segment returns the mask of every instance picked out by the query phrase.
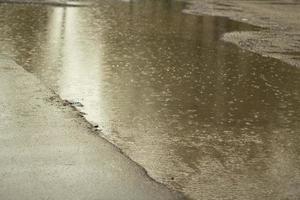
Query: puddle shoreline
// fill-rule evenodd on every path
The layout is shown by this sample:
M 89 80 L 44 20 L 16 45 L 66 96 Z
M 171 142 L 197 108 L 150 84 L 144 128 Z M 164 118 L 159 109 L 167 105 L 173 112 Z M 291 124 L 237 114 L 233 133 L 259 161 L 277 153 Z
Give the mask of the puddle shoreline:
M 182 192 L 171 188 L 167 185 L 157 180 L 150 175 L 144 166 L 143 166 L 133 159 L 117 145 L 105 137 L 103 131 L 98 129 L 98 123 L 96 128 L 95 123 L 88 120 L 86 117 L 87 114 L 82 112 L 82 107 L 85 107 L 80 102 L 76 102 L 70 100 L 64 99 L 51 88 L 46 85 L 42 80 L 38 79 L 42 84 L 46 88 L 52 93 L 48 93 L 50 97 L 44 100 L 56 106 L 58 109 L 63 110 L 68 107 L 72 109 L 72 112 L 68 111 L 71 115 L 77 116 L 73 118 L 83 121 L 82 127 L 89 129 L 90 133 L 95 135 L 95 136 L 99 137 L 104 141 L 113 147 L 115 151 L 123 155 L 127 159 L 131 161 L 133 165 L 137 166 L 142 172 L 144 177 L 157 184 L 161 186 L 159 187 L 165 188 L 171 193 L 175 195 L 179 200 L 196 200 L 189 197 Z M 31 72 L 27 70 L 21 65 L 16 62 L 10 55 L 0 54 L 0 61 L 8 61 L 14 65 L 21 68 L 28 73 L 36 78 L 38 78 Z M 76 106 L 76 103 L 79 103 L 83 106 Z
M 259 3 L 258 2 L 250 3 L 246 1 L 233 0 L 224 2 L 220 0 L 207 0 L 205 1 L 188 1 L 189 5 L 183 11 L 185 14 L 200 15 L 206 14 L 212 16 L 228 17 L 230 19 L 244 23 L 246 23 L 263 28 L 263 30 L 253 32 L 253 31 L 232 32 L 223 34 L 222 40 L 232 43 L 243 49 L 268 57 L 278 59 L 290 65 L 300 68 L 300 57 L 295 57 L 288 54 L 295 52 L 299 52 L 300 48 L 300 23 L 294 22 L 289 22 L 289 18 L 287 18 L 289 9 L 293 11 L 291 16 L 295 15 L 294 18 L 299 18 L 299 14 L 294 11 L 296 9 L 287 4 L 277 5 L 271 1 L 265 3 L 266 8 L 261 8 L 263 1 Z M 287 6 L 282 12 L 277 10 L 281 7 L 279 6 Z M 276 11 L 271 11 L 272 5 L 277 11 L 278 15 L 273 15 Z M 300 8 L 300 4 L 296 4 L 296 7 Z M 270 7 L 266 7 L 269 3 Z
M 70 107 L 75 111 L 77 116 L 78 116 L 78 119 L 82 119 L 86 124 L 88 129 L 90 129 L 91 133 L 99 137 L 109 144 L 114 147 L 115 151 L 119 152 L 121 154 L 139 168 L 143 172 L 145 177 L 149 179 L 151 181 L 168 189 L 170 193 L 174 193 L 178 198 L 178 200 L 196 200 L 187 196 L 182 192 L 171 188 L 167 185 L 161 182 L 160 182 L 151 176 L 150 175 L 144 166 L 143 166 L 136 161 L 134 160 L 125 152 L 118 146 L 114 143 L 106 138 L 105 137 L 103 131 L 98 129 L 95 129 L 95 123 L 90 121 L 84 116 L 88 115 L 84 113 L 76 106 L 71 104 L 73 104 L 72 100 L 70 100 L 62 99 L 59 94 L 52 90 L 51 88 L 47 87 L 49 90 L 53 92 L 53 96 L 49 100 L 53 103 L 57 105 L 62 108 L 65 107 Z M 32 73 L 28 71 L 23 67 L 19 65 L 21 67 L 27 72 L 31 74 L 33 74 Z M 0 58 L 1 60 L 1 56 L 0 54 Z
M 157 199 L 188 199 L 181 193 L 170 189 L 164 185 L 152 179 L 143 168 L 131 159 L 118 148 L 103 137 L 99 137 L 91 127 L 90 123 L 81 117 L 77 109 L 64 101 L 51 89 L 42 83 L 34 74 L 30 73 L 8 56 L 0 54 L 0 76 L 9 83 L 0 85 L 6 97 L 0 100 L 1 105 L 8 107 L 1 110 L 4 123 L 0 125 L 1 131 L 1 142 L 11 144 L 1 146 L 2 153 L 1 158 L 11 160 L 2 165 L 0 172 L 3 178 L 2 183 L 6 186 L 0 190 L 1 197 L 8 199 L 39 199 L 43 198 L 60 199 L 63 195 L 64 199 L 74 199 L 74 194 L 78 194 L 77 199 L 111 198 L 116 199 L 135 199 L 148 198 L 154 192 L 158 192 Z M 107 183 L 113 184 L 111 192 L 101 191 L 100 187 L 108 189 Z M 132 175 L 126 178 L 126 174 L 118 175 L 123 170 Z M 149 188 L 139 188 L 140 192 L 135 189 L 140 186 L 135 184 L 139 184 Z M 12 107 L 18 108 L 18 113 L 14 113 Z M 78 175 L 79 170 L 85 170 L 84 174 Z M 16 101 L 17 105 L 11 105 L 11 101 Z M 107 173 L 111 175 L 107 177 L 100 173 Z M 96 188 L 88 189 L 92 183 Z M 24 138 L 25 142 L 19 142 L 20 138 Z M 114 196 L 122 192 L 124 196 Z M 107 167 L 103 162 L 113 166 Z M 93 177 L 89 177 L 88 173 L 92 173 Z M 79 186 L 75 192 L 71 190 Z M 63 187 L 62 191 L 56 187 Z M 132 188 L 126 186 L 133 184 Z M 54 123 L 58 126 L 50 126 Z M 86 160 L 82 161 L 82 155 Z M 30 180 L 31 183 L 25 182 Z

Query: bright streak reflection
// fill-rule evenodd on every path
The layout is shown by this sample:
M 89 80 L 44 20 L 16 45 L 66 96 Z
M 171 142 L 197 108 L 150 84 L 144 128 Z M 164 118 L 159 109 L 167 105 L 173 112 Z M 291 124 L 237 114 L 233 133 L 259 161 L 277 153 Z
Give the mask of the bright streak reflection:
M 85 117 L 89 120 L 94 119 L 103 120 L 105 115 L 101 105 L 102 105 L 103 98 L 101 98 L 101 82 L 102 78 L 101 65 L 102 67 L 101 53 L 102 49 L 101 42 L 93 40 L 93 33 L 86 30 L 80 20 L 84 17 L 79 9 L 75 8 L 56 8 L 54 11 L 49 22 L 50 29 L 49 36 L 49 43 L 53 43 L 56 45 L 51 45 L 49 51 L 48 55 L 53 56 L 48 60 L 52 61 L 59 58 L 61 63 L 61 71 L 58 86 L 58 92 L 63 99 L 81 102 L 84 106 L 84 108 L 79 108 L 84 112 L 90 114 Z M 61 50 L 61 55 L 58 54 Z

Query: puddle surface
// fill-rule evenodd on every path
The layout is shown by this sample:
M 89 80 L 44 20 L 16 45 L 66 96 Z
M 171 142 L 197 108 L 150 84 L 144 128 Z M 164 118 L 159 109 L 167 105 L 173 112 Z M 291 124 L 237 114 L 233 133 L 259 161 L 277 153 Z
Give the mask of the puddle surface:
M 103 136 L 117 145 L 133 159 L 145 167 L 153 178 L 196 199 L 266 199 L 298 198 L 300 189 L 300 152 L 299 119 L 300 99 L 299 94 L 300 70 L 275 60 L 244 51 L 232 45 L 219 40 L 223 33 L 238 30 L 254 30 L 252 26 L 231 21 L 225 18 L 205 16 L 194 16 L 181 13 L 185 6 L 183 2 L 146 0 L 133 2 L 103 1 L 93 7 L 58 7 L 52 6 L 0 4 L 0 53 L 12 56 L 18 63 L 37 76 L 63 98 L 84 105 L 79 109 L 87 114 L 87 119 L 98 124 L 103 131 Z

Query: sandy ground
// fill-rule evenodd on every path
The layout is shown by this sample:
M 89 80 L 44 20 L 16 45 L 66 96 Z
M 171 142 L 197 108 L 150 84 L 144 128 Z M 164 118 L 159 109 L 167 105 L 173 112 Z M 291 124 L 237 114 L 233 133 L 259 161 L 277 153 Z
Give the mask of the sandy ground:
M 259 1 L 225 0 L 193 0 L 191 3 L 183 12 L 191 14 L 222 16 L 228 17 L 231 19 L 255 25 L 264 28 L 260 31 L 252 32 L 234 32 L 225 34 L 223 38 L 226 41 L 234 43 L 244 49 L 261 54 L 261 55 L 276 58 L 300 68 L 300 1 L 296 0 L 263 0 Z
M 0 200 L 39 200 L 44 199 L 51 200 L 55 199 L 72 200 L 82 199 L 87 200 L 95 199 L 108 200 L 147 200 L 183 199 L 181 195 L 170 191 L 165 187 L 155 182 L 148 177 L 144 170 L 126 157 L 115 147 L 97 135 L 90 125 L 81 118 L 78 112 L 68 104 L 62 101 L 50 90 L 41 84 L 39 80 L 9 59 L 2 56 L 0 60 L 0 92 L 0 176 Z

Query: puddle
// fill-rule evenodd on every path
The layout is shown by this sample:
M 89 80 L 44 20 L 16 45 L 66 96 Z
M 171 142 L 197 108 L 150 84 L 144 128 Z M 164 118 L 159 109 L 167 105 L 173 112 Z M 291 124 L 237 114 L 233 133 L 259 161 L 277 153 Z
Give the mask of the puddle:
M 118 146 L 133 159 L 145 167 L 153 178 L 196 199 L 265 199 L 296 198 L 300 190 L 293 186 L 300 184 L 299 110 L 300 106 L 299 88 L 300 70 L 271 58 L 266 58 L 240 49 L 219 39 L 225 32 L 247 30 L 258 30 L 254 27 L 219 17 L 186 15 L 181 12 L 185 7 L 184 2 L 147 0 L 133 2 L 103 1 L 100 5 L 93 7 L 56 7 L 33 5 L 0 5 L 0 53 L 13 56 L 18 63 L 37 76 L 60 95 L 62 99 L 73 100 L 86 115 L 87 119 L 94 122 L 103 131 L 103 135 Z

